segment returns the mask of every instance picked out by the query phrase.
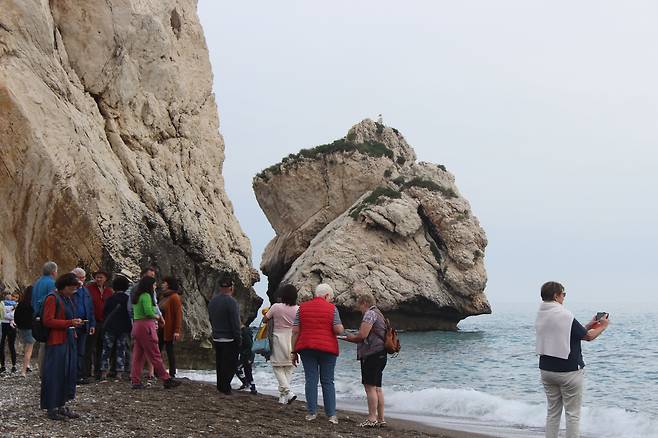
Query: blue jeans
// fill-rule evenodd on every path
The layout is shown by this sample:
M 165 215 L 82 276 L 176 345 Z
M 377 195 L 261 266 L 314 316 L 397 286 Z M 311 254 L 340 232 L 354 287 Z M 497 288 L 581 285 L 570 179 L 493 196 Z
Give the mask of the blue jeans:
M 305 376 L 305 392 L 308 414 L 317 414 L 318 380 L 321 382 L 325 414 L 329 417 L 336 415 L 336 399 L 334 381 L 334 372 L 337 358 L 334 354 L 309 349 L 300 351 L 301 360 L 303 364 Z
M 84 368 L 84 364 L 85 346 L 88 334 L 87 332 L 86 325 L 82 328 L 78 328 L 75 330 L 77 335 L 76 339 L 77 349 L 77 378 L 80 379 L 87 377 Z

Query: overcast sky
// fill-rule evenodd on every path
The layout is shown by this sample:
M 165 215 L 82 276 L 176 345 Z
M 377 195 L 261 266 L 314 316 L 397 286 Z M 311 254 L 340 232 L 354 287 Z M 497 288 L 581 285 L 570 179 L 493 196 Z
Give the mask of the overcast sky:
M 274 233 L 253 196 L 251 181 L 254 174 L 290 153 L 342 137 L 357 121 L 383 113 L 385 123 L 400 130 L 422 161 L 444 164 L 456 177 L 457 183 L 490 239 L 485 259 L 489 280 L 486 292 L 493 305 L 537 301 L 541 283 L 554 279 L 566 285 L 570 302 L 658 302 L 655 265 L 658 261 L 658 49 L 658 3 L 651 1 L 405 1 L 335 0 L 328 2 L 271 0 L 240 2 L 199 0 L 199 15 L 204 27 L 212 61 L 222 134 L 226 141 L 225 184 L 242 227 L 251 239 L 255 266 L 259 266 L 262 250 Z M 264 295 L 266 279 L 256 288 Z

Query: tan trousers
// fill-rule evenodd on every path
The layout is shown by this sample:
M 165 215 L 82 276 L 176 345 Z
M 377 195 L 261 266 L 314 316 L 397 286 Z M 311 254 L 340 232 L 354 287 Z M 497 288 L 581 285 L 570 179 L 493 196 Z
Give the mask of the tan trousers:
M 287 395 L 290 391 L 290 383 L 292 376 L 293 366 L 273 366 L 274 373 L 279 385 L 279 395 Z
M 541 370 L 541 378 L 545 391 L 547 399 L 546 438 L 557 438 L 563 408 L 564 406 L 566 421 L 566 438 L 579 438 L 579 424 L 584 382 L 584 370 L 580 370 L 571 372 L 554 372 Z

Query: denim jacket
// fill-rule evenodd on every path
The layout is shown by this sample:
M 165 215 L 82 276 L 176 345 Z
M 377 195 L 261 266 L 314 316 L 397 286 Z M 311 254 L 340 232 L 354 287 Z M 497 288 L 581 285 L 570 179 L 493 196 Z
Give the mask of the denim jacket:
M 74 317 L 90 321 L 86 325 L 86 329 L 95 328 L 96 324 L 93 305 L 90 294 L 85 287 L 81 287 L 76 290 L 76 292 L 70 297 L 74 307 Z

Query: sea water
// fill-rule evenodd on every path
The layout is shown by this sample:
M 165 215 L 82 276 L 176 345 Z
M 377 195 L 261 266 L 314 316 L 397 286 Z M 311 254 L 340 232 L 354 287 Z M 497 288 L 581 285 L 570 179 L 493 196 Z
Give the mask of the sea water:
M 396 358 L 389 358 L 384 374 L 384 385 L 387 414 L 465 430 L 485 432 L 500 436 L 541 436 L 546 414 L 545 396 L 539 379 L 538 360 L 534 352 L 534 318 L 537 305 L 529 306 L 502 306 L 491 315 L 468 318 L 461 323 L 458 332 L 439 332 L 401 333 L 402 352 Z M 610 305 L 604 309 L 576 306 L 570 308 L 583 326 L 599 309 L 611 313 L 609 327 L 595 342 L 581 342 L 586 365 L 585 388 L 581 421 L 581 434 L 588 437 L 658 438 L 658 304 L 633 310 L 619 306 Z M 354 344 L 340 342 L 341 353 L 337 363 L 335 377 L 338 406 L 344 408 L 365 407 L 365 399 Z M 269 365 L 259 357 L 255 365 L 255 379 L 259 390 L 275 394 L 277 385 Z M 187 371 L 179 375 L 214 382 L 214 371 Z M 303 396 L 303 373 L 300 366 L 293 377 L 293 390 Z

